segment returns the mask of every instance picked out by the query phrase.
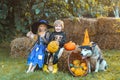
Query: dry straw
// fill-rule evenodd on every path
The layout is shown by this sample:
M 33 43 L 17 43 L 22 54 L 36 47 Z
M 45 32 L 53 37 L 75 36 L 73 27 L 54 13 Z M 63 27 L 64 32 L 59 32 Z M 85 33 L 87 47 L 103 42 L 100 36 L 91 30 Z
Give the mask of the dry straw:
M 67 37 L 67 41 L 73 40 L 71 41 L 75 42 L 80 45 L 82 44 L 84 36 L 84 32 L 87 27 L 89 33 L 90 39 L 90 40 L 95 42 L 99 44 L 98 45 L 101 47 L 99 48 L 106 49 L 120 49 L 120 45 L 119 47 L 120 43 L 120 19 L 112 18 L 100 18 L 96 19 L 92 18 L 79 18 L 79 20 L 77 19 L 78 20 L 74 19 L 65 19 L 63 20 L 65 24 L 65 30 Z
M 17 38 L 12 41 L 11 42 L 10 47 L 11 45 L 11 49 L 10 56 L 14 58 L 22 57 L 26 58 L 28 55 L 31 49 L 33 44 L 34 44 L 34 41 L 26 37 L 20 37 L 22 38 Z

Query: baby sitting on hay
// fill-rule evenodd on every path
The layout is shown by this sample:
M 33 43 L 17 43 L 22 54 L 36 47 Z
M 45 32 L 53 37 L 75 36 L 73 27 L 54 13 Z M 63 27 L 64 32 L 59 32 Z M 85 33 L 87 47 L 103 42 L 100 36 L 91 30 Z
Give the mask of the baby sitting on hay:
M 48 35 L 46 39 L 44 35 L 42 39 L 41 37 L 40 39 L 41 35 L 39 35 L 39 32 L 42 30 L 38 30 L 38 37 L 37 35 L 38 40 L 36 41 L 35 45 L 32 50 L 29 56 L 28 57 L 28 61 L 27 59 L 29 66 L 29 67 L 27 71 L 27 73 L 29 72 L 33 72 L 37 64 L 39 65 L 39 68 L 43 68 L 43 71 L 48 72 L 52 71 L 52 73 L 56 73 L 58 70 L 58 65 L 57 67 L 58 60 L 62 54 L 64 49 L 63 46 L 66 40 L 66 36 L 64 32 L 63 33 L 64 25 L 63 21 L 59 20 L 56 20 L 54 23 L 54 29 L 55 31 L 50 34 L 49 38 L 48 40 Z M 40 43 L 39 45 L 38 42 L 41 43 L 41 41 L 45 42 L 46 41 L 48 45 L 45 46 L 44 44 L 40 46 L 39 47 Z M 28 34 L 29 37 L 34 38 L 35 38 L 34 34 Z M 39 25 L 44 24 L 48 26 L 49 25 L 45 23 L 45 22 L 44 22 Z M 45 49 L 43 48 L 48 47 Z M 30 55 L 32 54 L 33 56 Z M 42 47 L 42 51 L 41 49 Z M 44 32 L 45 34 L 45 31 Z M 37 57 L 34 57 L 35 56 Z

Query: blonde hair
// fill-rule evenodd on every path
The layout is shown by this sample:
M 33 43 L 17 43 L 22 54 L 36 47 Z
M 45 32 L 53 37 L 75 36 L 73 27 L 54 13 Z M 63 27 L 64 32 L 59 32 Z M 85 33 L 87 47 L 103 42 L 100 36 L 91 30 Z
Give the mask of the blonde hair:
M 64 22 L 61 20 L 57 20 L 54 22 L 54 26 L 58 24 L 60 24 L 62 26 L 62 30 L 64 30 Z

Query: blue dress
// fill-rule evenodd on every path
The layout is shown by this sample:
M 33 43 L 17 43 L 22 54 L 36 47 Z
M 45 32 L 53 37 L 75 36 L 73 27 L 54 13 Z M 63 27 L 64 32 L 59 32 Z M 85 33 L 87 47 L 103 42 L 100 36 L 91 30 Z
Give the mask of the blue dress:
M 44 43 L 43 39 L 40 37 L 38 37 L 38 40 L 35 44 L 33 48 L 28 57 L 27 62 L 28 66 L 31 62 L 33 66 L 37 65 L 38 63 L 39 68 L 42 68 L 44 63 L 45 52 L 46 46 Z

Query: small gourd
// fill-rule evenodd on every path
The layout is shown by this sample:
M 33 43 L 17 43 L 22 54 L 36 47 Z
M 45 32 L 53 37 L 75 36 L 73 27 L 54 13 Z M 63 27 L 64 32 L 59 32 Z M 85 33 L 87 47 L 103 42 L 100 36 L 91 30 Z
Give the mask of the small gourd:
M 75 50 L 76 46 L 77 45 L 73 42 L 71 41 L 67 43 L 64 45 L 64 48 L 69 51 L 74 50 Z

